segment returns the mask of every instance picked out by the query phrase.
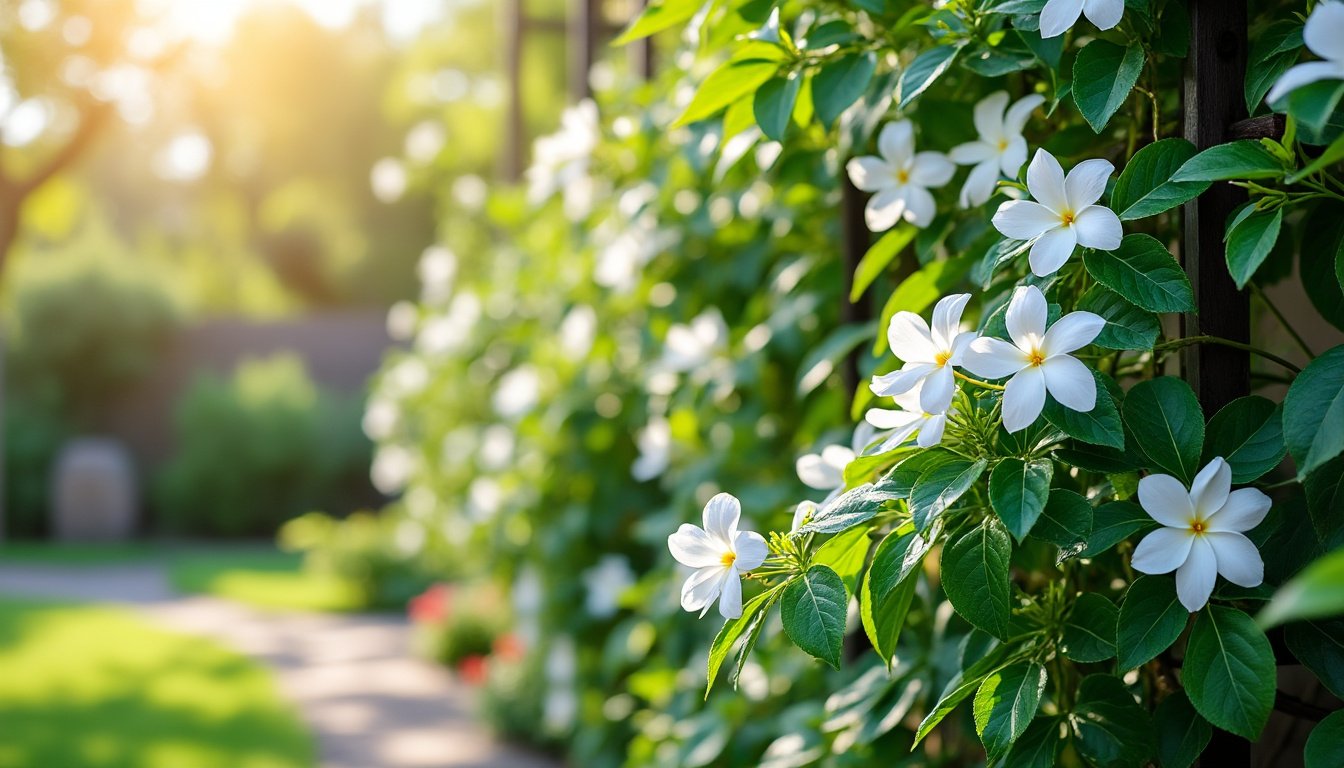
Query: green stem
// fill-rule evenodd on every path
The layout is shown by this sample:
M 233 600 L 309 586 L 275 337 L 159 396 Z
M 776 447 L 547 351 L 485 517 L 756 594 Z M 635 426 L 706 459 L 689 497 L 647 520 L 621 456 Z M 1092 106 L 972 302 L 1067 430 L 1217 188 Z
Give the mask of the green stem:
M 1230 347 L 1263 357 L 1295 373 L 1300 373 L 1301 369 L 1292 363 L 1278 356 L 1250 345 L 1219 337 L 1203 335 L 1179 339 L 1154 346 L 1154 350 L 1176 349 L 1197 344 L 1212 344 Z
M 998 391 L 1004 391 L 1005 387 L 980 380 L 966 375 L 958 371 L 954 373 L 957 378 L 982 388 Z
M 1313 358 L 1316 356 L 1303 338 L 1292 326 L 1282 313 L 1256 282 L 1250 282 L 1250 287 L 1255 295 L 1260 299 L 1309 358 Z

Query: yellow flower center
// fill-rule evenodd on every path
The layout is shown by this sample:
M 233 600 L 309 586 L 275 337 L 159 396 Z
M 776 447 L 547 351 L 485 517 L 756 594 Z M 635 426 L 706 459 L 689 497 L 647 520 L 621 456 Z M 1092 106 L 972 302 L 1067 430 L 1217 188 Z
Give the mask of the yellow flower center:
M 899 170 L 896 174 L 896 178 L 899 183 L 904 184 L 909 182 L 910 176 L 909 172 L 906 170 Z
M 1076 219 L 1076 215 L 1072 210 L 1067 210 L 1060 213 L 1060 217 L 1063 225 L 1068 226 L 1072 225 Z
M 940 367 L 944 366 L 950 358 L 950 352 L 946 351 L 940 351 L 935 356 L 935 364 Z
M 1005 139 L 1000 139 L 997 144 L 997 149 L 1001 152 L 1007 149 L 1009 142 Z
M 1200 535 L 1204 533 L 1206 529 L 1206 525 L 1204 521 L 1196 519 L 1191 521 L 1190 529 L 1194 535 Z
M 1028 356 L 1029 363 L 1033 366 L 1039 366 L 1043 364 L 1045 357 L 1043 353 L 1038 349 L 1034 349 Z
M 732 552 L 724 552 L 720 559 L 724 568 L 732 566 L 737 558 L 736 554 Z

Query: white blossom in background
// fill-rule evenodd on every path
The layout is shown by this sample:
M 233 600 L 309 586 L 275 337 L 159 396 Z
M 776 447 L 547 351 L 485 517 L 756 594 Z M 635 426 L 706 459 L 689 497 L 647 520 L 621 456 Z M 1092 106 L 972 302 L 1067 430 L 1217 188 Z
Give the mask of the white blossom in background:
M 394 444 L 378 445 L 374 455 L 370 471 L 370 478 L 373 485 L 383 495 L 395 495 L 404 489 L 415 467 L 415 455 L 406 447 Z
M 636 441 L 639 454 L 631 467 L 632 478 L 640 482 L 649 481 L 662 475 L 667 469 L 670 463 L 672 439 L 670 424 L 665 418 L 655 417 L 637 434 Z
M 879 232 L 889 229 L 902 220 L 921 228 L 928 226 L 936 215 L 936 204 L 929 189 L 943 186 L 950 181 L 955 171 L 955 166 L 945 155 L 933 151 L 916 152 L 912 123 L 907 119 L 883 126 L 878 138 L 879 156 L 852 157 L 846 167 L 850 179 L 859 190 L 874 193 L 865 208 L 865 219 L 870 231 Z
M 533 162 L 526 172 L 529 187 L 528 198 L 532 205 L 539 205 L 558 192 L 563 196 L 566 216 L 572 220 L 584 219 L 591 210 L 596 186 L 588 172 L 591 156 L 601 138 L 600 125 L 597 107 L 592 100 L 587 99 L 562 112 L 560 128 L 555 133 L 536 139 L 533 149 Z
M 971 294 L 955 294 L 943 298 L 935 306 L 931 326 L 920 315 L 906 311 L 897 312 L 891 319 L 887 332 L 889 345 L 894 355 L 905 363 L 901 369 L 885 374 L 873 376 L 870 387 L 873 393 L 881 397 L 895 396 L 919 387 L 922 410 L 932 413 L 944 413 L 950 405 L 955 389 L 953 366 L 962 366 L 965 351 L 976 335 L 972 332 L 961 332 L 960 327 L 962 315 Z
M 1092 411 L 1096 401 L 1096 382 L 1086 365 L 1068 354 L 1090 344 L 1105 326 L 1105 320 L 1096 314 L 1079 311 L 1063 316 L 1047 330 L 1048 306 L 1043 293 L 1034 286 L 1020 286 L 1014 292 L 1006 312 L 1006 327 L 1013 344 L 983 335 L 970 343 L 964 359 L 964 367 L 980 376 L 993 379 L 1011 377 L 1005 387 L 1002 403 L 1003 425 L 1011 433 L 1024 429 L 1036 421 L 1043 409 L 1047 391 L 1064 407 L 1081 412 Z
M 541 384 L 540 378 L 535 368 L 527 364 L 523 364 L 509 371 L 499 378 L 498 385 L 492 398 L 492 404 L 496 413 L 507 419 L 519 418 L 532 410 L 539 403 Z
M 917 434 L 916 444 L 923 449 L 938 445 L 943 438 L 948 417 L 956 411 L 949 405 L 948 410 L 932 413 L 925 411 L 921 404 L 920 386 L 910 391 L 892 396 L 901 410 L 874 408 L 867 411 L 864 417 L 868 423 L 880 430 L 886 430 L 882 443 L 875 453 L 883 453 L 898 447 Z
M 419 311 L 413 303 L 404 300 L 396 302 L 389 310 L 386 320 L 386 328 L 389 338 L 395 341 L 405 341 L 410 339 L 415 335 L 419 319 Z
M 407 190 L 409 181 L 408 174 L 404 165 L 398 158 L 386 157 L 375 162 L 370 171 L 370 186 L 375 198 L 385 204 L 391 204 L 400 200 Z
M 1124 0 L 1048 0 L 1040 13 L 1040 36 L 1045 39 L 1056 37 L 1071 29 L 1084 14 L 1099 30 L 1108 30 L 1117 26 L 1122 18 L 1124 10 Z
M 404 357 L 395 364 L 380 381 L 379 386 L 380 393 L 392 397 L 410 396 L 419 393 L 430 383 L 430 371 L 423 361 L 414 357 Z
M 586 356 L 590 350 L 595 339 L 597 327 L 597 318 L 595 310 L 590 305 L 582 304 L 573 307 L 567 312 L 559 327 L 559 339 L 561 348 L 567 356 L 573 359 L 580 359 Z
M 544 669 L 547 686 L 547 692 L 543 704 L 543 724 L 551 733 L 565 733 L 572 727 L 577 717 L 578 709 L 578 699 L 575 687 L 578 665 L 577 653 L 572 638 L 567 635 L 561 635 L 552 639 L 546 658 Z
M 385 398 L 375 396 L 368 402 L 361 424 L 363 432 L 370 440 L 381 441 L 391 437 L 400 419 L 400 408 L 395 402 Z
M 1206 605 L 1219 574 L 1237 586 L 1254 587 L 1263 582 L 1263 562 L 1257 547 L 1243 534 L 1261 524 L 1271 507 L 1271 499 L 1258 489 L 1248 487 L 1231 492 L 1231 468 L 1222 457 L 1216 457 L 1199 472 L 1189 490 L 1177 478 L 1163 474 L 1150 475 L 1139 481 L 1138 496 L 1142 509 L 1163 526 L 1147 535 L 1134 550 L 1131 563 L 1135 570 L 1149 574 L 1164 574 L 1175 570 L 1178 597 L 1187 611 L 1196 612 Z
M 663 354 L 658 367 L 678 373 L 687 373 L 706 366 L 727 348 L 729 331 L 722 315 L 717 308 L 710 308 L 700 313 L 688 324 L 674 324 L 667 329 Z
M 597 564 L 583 571 L 582 578 L 586 586 L 585 606 L 588 613 L 597 619 L 606 619 L 614 616 L 619 609 L 621 595 L 635 583 L 635 575 L 626 557 L 614 554 L 603 555 Z
M 1296 64 L 1282 75 L 1266 96 L 1267 103 L 1273 103 L 1297 88 L 1323 80 L 1344 79 L 1344 3 L 1334 2 L 1322 2 L 1316 6 L 1307 21 L 1302 35 L 1306 48 L 1322 60 Z
M 478 457 L 481 468 L 487 471 L 498 471 L 507 467 L 513 456 L 515 445 L 515 435 L 513 429 L 503 424 L 492 424 L 482 432 Z
M 515 616 L 515 630 L 527 647 L 534 647 L 540 639 L 540 615 L 544 601 L 544 592 L 539 574 L 533 566 L 527 564 L 514 578 L 510 596 Z
M 1058 271 L 1067 261 L 1077 246 L 1109 251 L 1120 247 L 1123 231 L 1119 218 L 1111 209 L 1096 204 L 1105 191 L 1107 180 L 1114 171 L 1114 165 L 1103 159 L 1086 160 L 1075 166 L 1066 176 L 1056 158 L 1044 149 L 1038 149 L 1027 171 L 1027 186 L 1033 200 L 1016 200 L 1005 202 L 999 207 L 992 220 L 997 230 L 1006 237 L 1031 243 L 1029 261 L 1033 274 L 1044 277 Z
M 740 501 L 730 494 L 720 493 L 709 501 L 703 512 L 703 529 L 692 524 L 682 524 L 677 532 L 668 537 L 668 546 L 673 556 L 678 562 L 695 570 L 682 586 L 681 605 L 687 612 L 698 612 L 703 617 L 715 600 L 719 600 L 719 611 L 725 619 L 739 618 L 742 614 L 741 573 L 760 567 L 768 555 L 768 548 L 763 537 L 757 533 L 738 530 L 741 512 Z
M 497 515 L 504 501 L 504 491 L 497 481 L 489 477 L 477 477 L 469 485 L 467 491 L 467 502 L 464 507 L 468 517 L 479 523 L 487 522 Z
M 420 324 L 415 343 L 418 350 L 431 357 L 445 355 L 452 352 L 470 340 L 472 332 L 482 313 L 481 303 L 474 293 L 462 292 L 455 296 L 443 313 L 428 315 Z
M 608 239 L 598 252 L 594 269 L 594 280 L 598 285 L 620 292 L 627 292 L 635 287 L 644 267 L 653 259 L 677 241 L 677 236 L 674 231 L 658 228 L 656 215 L 647 211 L 632 219 L 619 221 L 619 231 Z
M 442 245 L 434 245 L 425 249 L 420 258 L 417 267 L 417 272 L 421 285 L 421 300 L 426 303 L 437 304 L 445 302 L 452 296 L 455 276 L 457 271 L 457 259 L 452 251 Z
M 977 140 L 959 145 L 951 150 L 949 157 L 954 163 L 973 166 L 960 192 L 960 205 L 965 208 L 980 206 L 994 194 L 1000 175 L 1014 179 L 1027 159 L 1027 144 L 1022 132 L 1032 112 L 1046 100 L 1039 94 L 1028 95 L 1009 106 L 1010 95 L 1005 91 L 996 91 L 978 102 L 974 109 L 973 120 L 979 135 Z
M 805 485 L 817 490 L 832 491 L 845 485 L 843 473 L 845 467 L 856 458 L 855 451 L 849 447 L 841 445 L 828 445 L 821 452 L 803 455 L 796 460 L 796 471 L 799 478 Z

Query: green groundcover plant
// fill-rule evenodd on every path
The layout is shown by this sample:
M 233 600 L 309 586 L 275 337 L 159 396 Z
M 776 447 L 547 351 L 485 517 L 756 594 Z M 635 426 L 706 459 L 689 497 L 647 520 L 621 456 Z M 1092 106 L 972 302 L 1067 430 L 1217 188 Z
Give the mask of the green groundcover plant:
M 364 422 L 378 444 L 373 479 L 398 499 L 407 552 L 447 549 L 496 572 L 509 586 L 532 685 L 497 685 L 580 765 L 812 765 L 923 764 L 1191 766 L 1217 728 L 1257 740 L 1276 701 L 1276 661 L 1267 630 L 1333 694 L 1344 693 L 1339 555 L 1344 441 L 1344 346 L 1319 351 L 1288 325 L 1263 288 L 1296 279 L 1323 320 L 1343 329 L 1343 3 L 1254 2 L 1244 101 L 1251 115 L 1281 115 L 1275 135 L 1199 149 L 1181 137 L 1180 89 L 1191 24 L 1180 0 L 852 0 L 846 3 L 671 0 L 651 4 L 620 39 L 682 36 L 664 72 L 644 86 L 602 64 L 596 100 L 568 110 L 557 133 L 537 141 L 526 190 L 485 190 L 470 176 L 446 184 L 443 242 L 422 260 L 422 300 L 393 309 L 388 324 L 412 343 L 386 362 Z M 1194 288 L 1179 264 L 1181 204 L 1226 183 L 1246 191 L 1246 203 L 1225 223 L 1228 273 L 1297 347 L 1292 352 L 1177 331 L 1179 314 L 1194 312 Z M 1198 344 L 1232 345 L 1253 356 L 1253 393 L 1207 415 L 1175 365 L 1179 351 Z M 861 218 L 875 240 L 850 275 L 840 259 L 842 178 L 867 196 Z M 1325 766 L 1341 753 L 1341 715 L 1329 714 L 1306 741 L 1306 764 Z M 678 609 L 722 616 L 724 624 L 686 621 Z

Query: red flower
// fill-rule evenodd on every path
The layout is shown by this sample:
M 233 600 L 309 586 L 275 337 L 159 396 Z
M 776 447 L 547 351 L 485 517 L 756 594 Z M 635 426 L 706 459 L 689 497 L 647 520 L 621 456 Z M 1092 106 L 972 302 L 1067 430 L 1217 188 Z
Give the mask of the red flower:
M 488 665 L 485 657 L 478 655 L 470 655 L 460 661 L 457 668 L 458 673 L 462 680 L 471 685 L 483 685 L 486 681 L 488 673 Z
M 526 650 L 521 640 L 515 634 L 502 634 L 494 640 L 493 647 L 493 654 L 503 660 L 512 661 L 522 659 Z
M 446 584 L 436 584 L 431 586 L 421 594 L 411 599 L 408 605 L 408 613 L 411 620 L 417 623 L 426 623 L 433 624 L 442 623 L 447 617 L 450 612 L 453 594 L 453 588 Z

